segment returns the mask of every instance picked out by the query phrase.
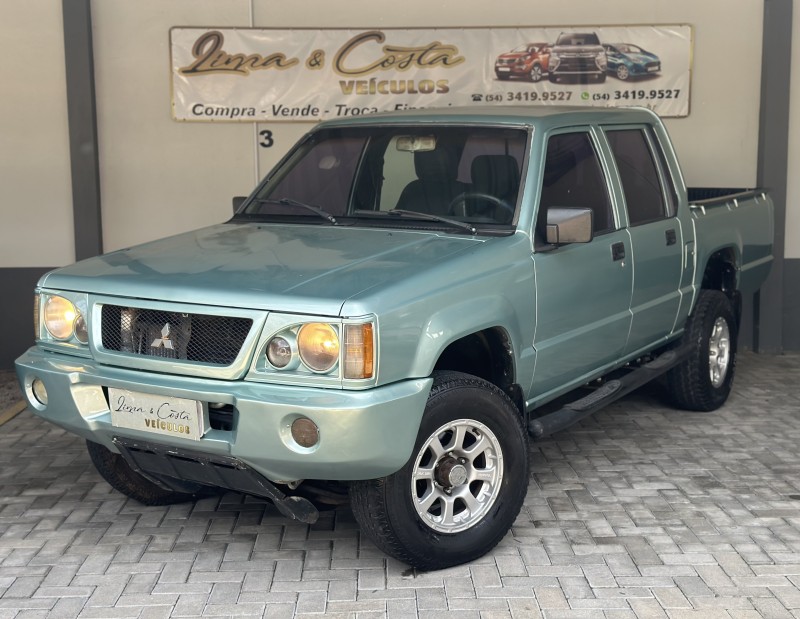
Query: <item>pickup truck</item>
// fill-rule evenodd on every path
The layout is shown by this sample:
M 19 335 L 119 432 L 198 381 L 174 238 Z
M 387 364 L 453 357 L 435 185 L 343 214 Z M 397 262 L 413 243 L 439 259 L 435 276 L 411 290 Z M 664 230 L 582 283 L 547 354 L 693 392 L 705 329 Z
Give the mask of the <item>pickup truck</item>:
M 741 298 L 757 290 L 771 267 L 773 204 L 761 189 L 690 202 L 668 134 L 658 117 L 646 109 L 494 108 L 418 110 L 319 123 L 288 153 L 224 223 L 85 260 L 44 275 L 36 287 L 34 310 L 36 344 L 16 361 L 19 380 L 34 414 L 86 439 L 90 458 L 112 487 L 145 504 L 171 504 L 221 488 L 268 498 L 283 515 L 310 524 L 321 509 L 349 502 L 363 533 L 388 554 L 419 569 L 437 569 L 473 560 L 497 545 L 518 517 L 529 483 L 529 442 L 568 426 L 648 381 L 659 377 L 675 405 L 685 409 L 709 412 L 726 402 L 734 376 Z

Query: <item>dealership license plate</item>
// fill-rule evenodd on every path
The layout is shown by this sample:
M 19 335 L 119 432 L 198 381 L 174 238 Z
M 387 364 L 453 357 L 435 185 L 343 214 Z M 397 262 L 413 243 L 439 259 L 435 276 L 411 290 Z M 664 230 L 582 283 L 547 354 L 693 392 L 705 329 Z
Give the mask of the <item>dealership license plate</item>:
M 655 66 L 650 66 L 652 67 L 648 67 L 647 70 L 649 72 L 654 72 L 659 70 L 659 67 Z
M 510 68 L 504 67 L 498 67 L 498 69 L 497 70 L 501 72 L 510 72 Z
M 108 391 L 112 422 L 115 427 L 138 430 L 168 436 L 199 440 L 204 433 L 203 422 L 203 410 L 200 402 L 188 399 L 150 394 L 121 389 L 109 388 Z

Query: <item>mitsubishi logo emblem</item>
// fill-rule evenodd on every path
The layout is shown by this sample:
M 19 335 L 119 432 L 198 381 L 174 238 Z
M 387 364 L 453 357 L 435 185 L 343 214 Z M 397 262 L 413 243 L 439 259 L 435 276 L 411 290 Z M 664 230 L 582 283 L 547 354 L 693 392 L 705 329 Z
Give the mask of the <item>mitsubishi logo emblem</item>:
M 153 348 L 159 348 L 163 346 L 165 349 L 174 350 L 173 342 L 170 337 L 171 328 L 169 323 L 167 322 L 162 329 L 161 332 L 162 337 L 154 339 L 150 346 Z

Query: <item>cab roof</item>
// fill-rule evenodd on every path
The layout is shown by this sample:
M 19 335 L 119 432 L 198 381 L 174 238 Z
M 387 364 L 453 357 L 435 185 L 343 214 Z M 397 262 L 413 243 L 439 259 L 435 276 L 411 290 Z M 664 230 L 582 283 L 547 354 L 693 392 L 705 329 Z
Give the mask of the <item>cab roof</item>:
M 658 118 L 651 110 L 639 107 L 615 108 L 605 107 L 552 106 L 489 106 L 455 107 L 420 109 L 378 113 L 323 121 L 318 125 L 319 129 L 330 127 L 387 125 L 455 124 L 498 125 L 534 127 L 548 129 L 553 127 L 587 125 L 592 124 L 648 123 L 653 124 L 658 122 Z

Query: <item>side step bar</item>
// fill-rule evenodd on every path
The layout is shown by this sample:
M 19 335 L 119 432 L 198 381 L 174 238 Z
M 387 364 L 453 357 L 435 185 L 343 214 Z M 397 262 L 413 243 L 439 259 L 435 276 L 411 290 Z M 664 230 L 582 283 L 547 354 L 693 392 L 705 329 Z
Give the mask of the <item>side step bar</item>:
M 213 455 L 120 437 L 113 437 L 113 442 L 131 468 L 158 485 L 182 491 L 181 483 L 190 482 L 227 489 L 270 499 L 284 516 L 309 524 L 315 523 L 320 515 L 317 509 L 308 499 L 297 496 L 287 496 L 271 482 L 245 463 L 233 457 L 220 455 Z
M 653 360 L 618 379 L 610 380 L 589 395 L 568 404 L 556 411 L 530 421 L 528 425 L 529 434 L 537 439 L 564 429 L 623 397 L 666 372 L 685 359 L 692 348 L 685 347 L 666 351 Z

